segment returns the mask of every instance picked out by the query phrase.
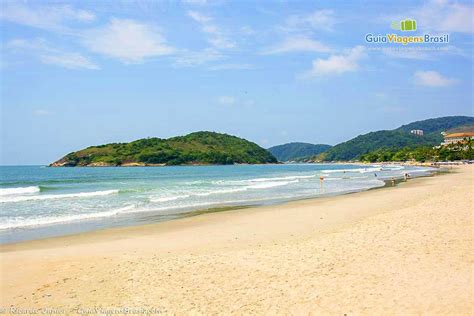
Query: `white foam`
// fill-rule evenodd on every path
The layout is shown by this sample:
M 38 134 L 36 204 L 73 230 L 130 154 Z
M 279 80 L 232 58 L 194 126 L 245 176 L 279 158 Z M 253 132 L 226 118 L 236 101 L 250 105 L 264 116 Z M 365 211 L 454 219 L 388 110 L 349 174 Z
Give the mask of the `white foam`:
M 247 180 L 250 182 L 262 182 L 273 181 L 292 180 L 301 179 L 312 178 L 316 177 L 316 174 L 313 175 L 297 176 L 273 177 L 275 178 L 259 178 Z
M 246 191 L 247 189 L 247 187 L 241 187 L 241 188 L 223 189 L 215 190 L 207 192 L 197 193 L 192 195 L 199 196 L 207 196 L 215 194 L 222 194 L 239 192 Z
M 407 173 L 425 173 L 430 172 L 436 169 L 431 168 L 427 169 L 427 168 L 424 169 L 422 168 L 418 169 L 415 169 L 407 170 Z
M 228 193 L 241 192 L 246 191 L 252 189 L 256 190 L 261 189 L 265 189 L 274 187 L 283 186 L 293 183 L 296 183 L 300 181 L 298 180 L 294 180 L 292 181 L 273 181 L 261 182 L 257 181 L 257 184 L 253 184 L 236 188 L 226 189 L 221 189 L 208 192 L 206 192 L 194 194 L 196 196 L 208 196 L 214 194 L 223 194 Z
M 181 199 L 190 197 L 190 195 L 178 195 L 176 196 L 171 196 L 156 198 L 149 198 L 150 202 L 166 202 Z
M 367 168 L 362 171 L 359 172 L 361 173 L 367 173 L 371 172 L 382 171 L 382 167 L 374 167 L 372 168 Z
M 233 180 L 221 181 L 217 181 L 214 183 L 221 184 L 245 184 L 259 182 L 267 182 L 280 181 L 284 181 L 302 179 L 307 179 L 316 177 L 316 173 L 312 175 L 287 176 L 281 177 L 261 178 L 257 178 L 241 180 Z
M 295 183 L 299 182 L 298 180 L 294 180 L 292 181 L 273 181 L 261 183 L 249 186 L 248 188 L 251 189 L 265 189 L 274 187 L 283 186 L 293 183 Z
M 32 218 L 26 220 L 18 218 L 13 219 L 4 223 L 0 223 L 0 230 L 19 228 L 23 228 L 48 225 L 55 224 L 65 223 L 83 220 L 99 218 L 106 217 L 110 217 L 122 213 L 126 213 L 136 207 L 132 205 L 124 207 L 112 210 L 102 212 L 71 215 L 57 216 L 36 218 Z
M 387 169 L 391 171 L 395 171 L 404 169 L 404 167 L 402 166 L 387 166 Z
M 35 195 L 25 196 L 27 195 L 19 196 L 8 196 L 0 198 L 0 203 L 8 203 L 28 201 L 37 200 L 61 199 L 68 198 L 80 198 L 100 196 L 115 194 L 119 192 L 118 190 L 103 190 L 105 191 L 83 192 L 77 193 L 46 195 Z
M 357 173 L 355 172 L 362 173 L 366 173 L 370 172 L 381 171 L 382 169 L 382 167 L 370 167 L 366 168 L 360 168 L 348 169 L 344 169 L 328 170 L 328 169 L 320 171 L 323 173 Z
M 280 186 L 284 186 L 293 183 L 300 182 L 296 179 L 291 181 L 259 181 L 264 178 L 251 180 L 258 180 L 249 185 L 230 188 L 221 189 L 217 189 L 205 192 L 193 193 L 195 194 L 181 195 L 169 196 L 154 198 L 150 198 L 150 202 L 165 202 L 188 198 L 194 196 L 203 197 L 213 195 L 233 193 L 242 192 L 249 190 L 253 190 L 266 189 Z M 277 178 L 280 179 L 288 179 L 288 176 L 283 178 Z M 250 181 L 248 180 L 242 180 L 245 181 Z M 241 182 L 239 179 L 239 183 Z
M 27 187 L 7 188 L 0 188 L 0 196 L 13 195 L 31 194 L 38 193 L 40 192 L 40 188 L 37 186 L 31 186 Z

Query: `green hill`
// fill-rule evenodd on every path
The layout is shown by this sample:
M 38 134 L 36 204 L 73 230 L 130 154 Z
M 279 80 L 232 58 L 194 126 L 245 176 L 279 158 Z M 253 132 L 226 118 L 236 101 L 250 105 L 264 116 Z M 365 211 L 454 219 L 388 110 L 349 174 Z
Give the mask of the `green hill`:
M 404 147 L 427 146 L 432 146 L 440 144 L 443 139 L 441 132 L 462 126 L 470 125 L 474 124 L 474 118 L 465 116 L 453 116 L 449 117 L 444 117 L 414 122 L 400 127 L 394 130 L 387 130 L 372 132 L 358 136 L 348 141 L 338 144 L 327 151 L 313 158 L 319 161 L 345 161 L 358 159 L 362 155 L 380 149 L 399 149 Z M 409 134 L 412 129 L 420 129 L 424 131 L 424 136 Z
M 310 158 L 315 155 L 319 154 L 327 150 L 332 147 L 330 145 L 322 144 L 314 144 L 298 142 L 289 143 L 268 148 L 268 151 L 274 155 L 279 161 L 288 161 L 301 160 L 306 158 Z
M 245 163 L 254 164 L 273 163 L 277 162 L 276 158 L 270 153 L 256 144 L 234 136 L 212 132 L 195 132 L 188 135 L 166 139 L 154 138 L 141 139 L 128 143 L 114 143 L 86 148 L 69 154 L 49 166 L 103 166 L 160 165 L 205 164 L 222 164 Z
M 418 121 L 401 126 L 397 130 L 408 132 L 415 129 L 422 129 L 425 134 L 434 133 L 440 134 L 438 133 L 445 131 L 458 127 L 470 125 L 474 125 L 474 117 L 464 116 L 450 116 L 446 117 L 436 118 Z
M 474 131 L 474 125 L 465 125 L 457 127 L 448 130 L 445 132 L 449 134 L 452 133 L 473 133 Z

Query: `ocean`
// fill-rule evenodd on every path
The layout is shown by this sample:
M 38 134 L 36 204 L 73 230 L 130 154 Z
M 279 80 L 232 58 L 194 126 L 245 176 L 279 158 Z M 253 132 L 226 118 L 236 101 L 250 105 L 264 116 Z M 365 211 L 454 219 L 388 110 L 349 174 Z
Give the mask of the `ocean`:
M 112 227 L 144 224 L 170 220 L 194 214 L 198 210 L 209 210 L 228 207 L 261 205 L 286 201 L 361 191 L 384 186 L 384 180 L 403 177 L 404 173 L 409 173 L 411 177 L 424 176 L 434 172 L 434 168 L 385 165 L 362 166 L 335 164 L 282 164 L 276 165 L 183 166 L 155 167 L 53 168 L 42 166 L 0 166 L 0 243 L 8 243 L 84 232 Z M 319 177 L 324 177 L 322 184 Z

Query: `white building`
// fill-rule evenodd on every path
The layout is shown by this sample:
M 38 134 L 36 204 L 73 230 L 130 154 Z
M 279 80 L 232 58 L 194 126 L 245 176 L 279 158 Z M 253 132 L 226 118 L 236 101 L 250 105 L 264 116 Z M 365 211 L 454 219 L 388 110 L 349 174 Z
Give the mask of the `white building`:
M 423 136 L 424 134 L 423 130 L 411 130 L 410 133 L 416 135 Z

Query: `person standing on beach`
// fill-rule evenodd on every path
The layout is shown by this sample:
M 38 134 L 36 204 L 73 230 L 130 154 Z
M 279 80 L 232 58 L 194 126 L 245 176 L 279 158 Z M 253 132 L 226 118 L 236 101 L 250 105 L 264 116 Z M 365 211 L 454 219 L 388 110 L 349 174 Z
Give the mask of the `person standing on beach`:
M 406 183 L 407 179 L 408 181 L 409 175 L 408 173 L 404 173 L 404 179 Z
M 322 189 L 324 182 L 324 177 L 322 176 L 320 176 L 319 180 L 320 178 L 320 185 Z

